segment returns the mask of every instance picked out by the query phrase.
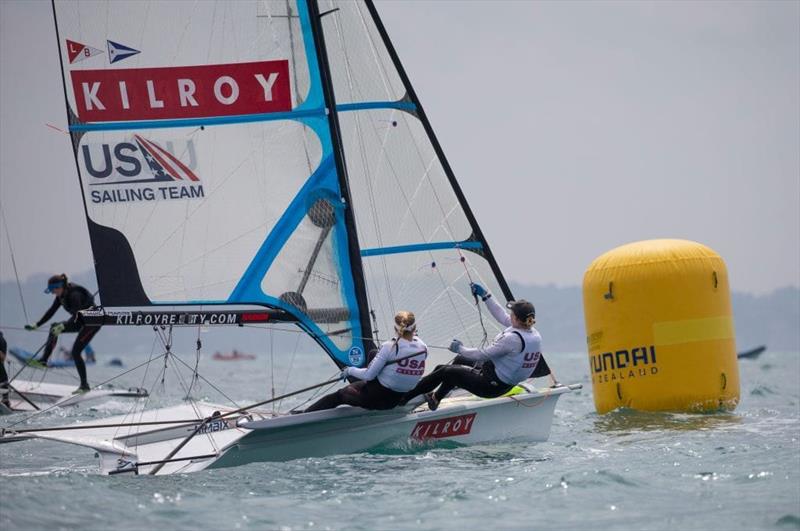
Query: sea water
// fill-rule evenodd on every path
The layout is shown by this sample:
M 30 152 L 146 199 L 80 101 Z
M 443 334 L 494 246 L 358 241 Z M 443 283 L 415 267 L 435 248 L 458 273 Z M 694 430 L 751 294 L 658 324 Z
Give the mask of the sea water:
M 257 464 L 171 476 L 99 476 L 92 450 L 42 441 L 0 444 L 0 527 L 5 531 L 16 529 L 432 529 L 748 529 L 800 529 L 800 353 L 766 351 L 758 360 L 740 360 L 741 401 L 735 412 L 697 415 L 619 411 L 602 416 L 594 412 L 586 354 L 551 354 L 548 360 L 563 383 L 583 382 L 584 389 L 564 396 L 558 401 L 550 440 L 541 444 L 508 443 L 468 447 L 376 448 L 366 453 Z M 241 404 L 331 377 L 332 365 L 321 366 L 317 357 L 301 356 L 292 360 L 291 380 L 276 379 L 262 355 L 254 361 L 224 362 L 201 359 L 201 374 L 214 374 L 213 384 Z M 165 368 L 160 360 L 143 375 L 137 370 L 118 379 L 124 385 L 148 385 L 154 393 L 152 405 L 178 404 L 186 386 L 193 385 L 189 395 L 221 400 L 209 383 L 177 378 L 175 359 Z M 63 424 L 126 412 L 130 404 L 122 400 L 44 413 L 23 425 Z M 102 362 L 89 370 L 93 384 L 120 372 L 118 368 L 102 367 Z M 49 372 L 68 382 L 74 377 L 72 368 Z M 24 414 L 0 418 L 2 427 L 21 420 Z M 144 359 L 124 358 L 130 368 Z M 281 403 L 282 411 L 300 401 Z M 183 359 L 193 366 L 192 356 Z

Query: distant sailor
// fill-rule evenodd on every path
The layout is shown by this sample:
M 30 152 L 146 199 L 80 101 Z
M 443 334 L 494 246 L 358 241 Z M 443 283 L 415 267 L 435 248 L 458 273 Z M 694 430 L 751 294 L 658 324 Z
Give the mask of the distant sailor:
M 352 377 L 360 380 L 324 397 L 305 410 L 309 412 L 333 408 L 343 404 L 376 410 L 392 409 L 398 405 L 405 393 L 413 388 L 418 383 L 424 372 L 427 355 L 427 347 L 423 341 L 415 335 L 416 326 L 414 313 L 402 311 L 395 314 L 395 329 L 397 337 L 384 343 L 367 368 L 346 367 L 341 374 L 342 378 Z
M 533 326 L 535 322 L 535 310 L 533 304 L 524 300 L 508 302 L 509 315 L 482 285 L 471 283 L 472 294 L 481 297 L 492 315 L 498 322 L 507 328 L 495 337 L 491 345 L 481 349 L 467 348 L 458 339 L 454 339 L 449 347 L 452 352 L 458 354 L 453 365 L 438 366 L 403 398 L 402 404 L 423 393 L 431 410 L 437 409 L 440 401 L 458 386 L 480 397 L 489 398 L 498 397 L 508 392 L 518 383 L 532 376 L 541 358 L 541 336 Z
M 51 306 L 36 324 L 24 326 L 26 330 L 35 330 L 51 319 L 60 306 L 72 315 L 67 321 L 52 324 L 42 358 L 32 363 L 46 365 L 57 343 L 58 337 L 61 333 L 68 333 L 77 332 L 78 334 L 71 351 L 71 355 L 80 378 L 80 385 L 76 393 L 89 391 L 90 387 L 88 383 L 85 364 L 81 353 L 101 327 L 82 326 L 77 323 L 78 312 L 94 306 L 93 296 L 87 289 L 77 284 L 68 282 L 66 274 L 50 276 L 45 293 L 52 293 L 56 296 Z
M 0 332 L 0 403 L 10 408 L 10 403 L 8 393 L 8 376 L 5 368 L 5 364 L 7 348 L 7 343 L 3 336 L 2 332 Z

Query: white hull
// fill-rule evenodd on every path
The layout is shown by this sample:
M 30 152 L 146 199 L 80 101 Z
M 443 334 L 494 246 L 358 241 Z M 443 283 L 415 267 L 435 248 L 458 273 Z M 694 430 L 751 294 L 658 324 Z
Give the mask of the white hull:
M 359 408 L 345 407 L 305 414 L 274 416 L 253 412 L 246 416 L 210 422 L 175 454 L 170 454 L 193 433 L 199 421 L 189 424 L 168 424 L 167 421 L 207 417 L 218 411 L 223 414 L 233 409 L 204 403 L 166 408 L 87 423 L 85 429 L 65 431 L 37 431 L 20 434 L 6 434 L 0 442 L 30 438 L 42 438 L 86 446 L 98 451 L 102 474 L 116 473 L 122 470 L 147 474 L 159 466 L 158 475 L 199 471 L 203 469 L 236 466 L 252 462 L 288 460 L 298 458 L 358 452 L 381 446 L 397 445 L 400 449 L 409 445 L 445 441 L 461 445 L 479 444 L 511 440 L 544 441 L 549 437 L 555 405 L 560 395 L 580 387 L 575 385 L 526 392 L 512 397 L 482 399 L 470 395 L 445 399 L 437 411 L 430 411 L 426 406 L 398 408 L 386 411 L 367 411 Z M 126 424 L 132 422 L 155 422 L 155 425 L 90 428 L 97 424 Z
M 85 393 L 73 395 L 76 387 L 69 385 L 29 381 L 15 379 L 11 384 L 14 389 L 9 391 L 11 410 L 5 413 L 24 412 L 33 412 L 37 409 L 27 401 L 33 402 L 41 410 L 53 407 L 62 407 L 76 405 L 80 403 L 111 397 L 139 398 L 148 396 L 146 391 L 139 389 L 117 389 L 112 387 L 101 389 L 95 389 Z M 29 400 L 24 400 L 19 393 Z

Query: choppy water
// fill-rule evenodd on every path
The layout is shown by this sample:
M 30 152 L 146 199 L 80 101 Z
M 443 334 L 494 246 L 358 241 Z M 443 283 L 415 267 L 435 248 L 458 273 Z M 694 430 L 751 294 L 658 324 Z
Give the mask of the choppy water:
M 268 463 L 169 477 L 97 476 L 92 451 L 40 441 L 0 445 L 0 526 L 3 530 L 52 528 L 119 529 L 259 528 L 276 529 L 649 529 L 800 529 L 800 353 L 765 352 L 758 360 L 740 362 L 742 401 L 734 413 L 706 415 L 645 414 L 627 411 L 601 416 L 594 413 L 585 354 L 551 355 L 551 362 L 564 382 L 582 381 L 587 388 L 559 400 L 550 441 L 538 445 L 508 444 L 463 448 L 426 448 L 409 454 L 382 448 L 369 453 Z M 265 397 L 264 359 L 249 362 L 204 362 L 205 371 L 214 375 L 214 381 L 243 402 Z M 125 411 L 125 402 L 110 402 L 93 410 L 77 409 L 47 415 L 36 423 L 51 424 Z M 307 383 L 329 378 L 331 369 L 298 357 L 293 369 Z M 98 366 L 90 371 L 93 383 L 113 373 L 113 369 Z M 140 373 L 122 380 L 128 385 L 140 385 Z M 164 388 L 178 381 L 169 371 Z M 207 384 L 200 390 L 216 400 Z M 4 417 L 0 425 L 6 425 L 13 419 Z

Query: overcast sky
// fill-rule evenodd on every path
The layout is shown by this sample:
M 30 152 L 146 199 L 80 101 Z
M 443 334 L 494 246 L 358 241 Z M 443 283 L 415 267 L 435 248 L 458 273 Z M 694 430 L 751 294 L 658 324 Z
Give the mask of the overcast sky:
M 455 2 L 378 2 L 380 13 L 465 193 L 504 272 L 510 279 L 530 284 L 578 285 L 589 262 L 614 246 L 643 239 L 671 237 L 699 241 L 715 249 L 727 261 L 733 290 L 763 293 L 786 285 L 800 286 L 800 2 Z M 0 1 L 0 197 L 21 278 L 40 272 L 79 272 L 92 265 L 84 214 L 68 136 L 46 127 L 47 123 L 64 128 L 66 121 L 50 3 Z M 14 279 L 4 225 L 0 235 L 0 280 Z

